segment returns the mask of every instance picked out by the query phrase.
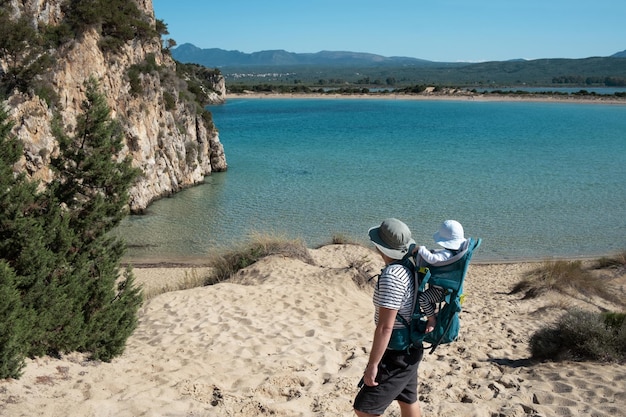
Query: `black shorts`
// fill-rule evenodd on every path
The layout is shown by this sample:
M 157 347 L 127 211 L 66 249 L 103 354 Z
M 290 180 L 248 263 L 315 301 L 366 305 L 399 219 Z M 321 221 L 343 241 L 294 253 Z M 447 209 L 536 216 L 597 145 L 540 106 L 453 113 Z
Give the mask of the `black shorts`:
M 417 401 L 417 376 L 419 364 L 423 356 L 423 347 L 418 348 L 412 348 L 408 351 L 397 351 L 387 350 L 384 355 L 379 365 L 376 380 L 379 385 L 372 387 L 364 385 L 356 396 L 354 403 L 354 409 L 371 414 L 382 415 L 388 406 L 395 400 L 401 401 L 405 403 L 412 404 Z

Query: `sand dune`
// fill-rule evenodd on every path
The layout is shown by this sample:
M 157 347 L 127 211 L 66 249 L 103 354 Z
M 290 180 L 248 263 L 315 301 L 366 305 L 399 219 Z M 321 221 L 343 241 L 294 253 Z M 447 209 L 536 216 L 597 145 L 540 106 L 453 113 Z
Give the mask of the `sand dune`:
M 368 357 L 373 329 L 372 288 L 359 288 L 352 279 L 357 271 L 353 266 L 365 260 L 372 276 L 383 266 L 371 249 L 348 245 L 332 245 L 310 251 L 316 265 L 278 256 L 268 257 L 240 272 L 232 282 L 159 295 L 147 301 L 140 311 L 140 324 L 129 340 L 124 354 L 109 363 L 89 362 L 80 354 L 69 354 L 60 359 L 44 358 L 29 360 L 22 379 L 0 381 L 0 416 L 26 416 L 91 417 L 117 416 L 352 416 L 352 401 Z M 563 309 L 542 307 L 583 305 L 596 310 L 602 305 L 598 300 L 572 299 L 551 295 L 525 302 L 508 291 L 535 263 L 471 265 L 466 283 L 467 298 L 462 316 L 462 339 L 426 355 L 419 372 L 421 405 L 424 416 L 626 416 L 626 365 L 566 362 L 533 364 L 529 360 L 528 340 L 533 331 L 562 314 Z M 164 285 L 190 268 L 139 268 L 135 270 L 139 282 Z M 384 415 L 400 416 L 395 404 Z

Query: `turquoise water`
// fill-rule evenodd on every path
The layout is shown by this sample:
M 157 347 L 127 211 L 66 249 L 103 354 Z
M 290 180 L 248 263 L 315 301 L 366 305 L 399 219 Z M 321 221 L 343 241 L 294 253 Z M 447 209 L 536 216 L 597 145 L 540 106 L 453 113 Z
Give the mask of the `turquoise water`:
M 117 231 L 130 244 L 129 258 L 156 260 L 200 257 L 218 247 L 245 241 L 253 231 L 303 238 L 310 248 L 329 241 L 335 233 L 365 241 L 367 229 L 389 216 L 403 219 L 411 228 L 418 243 L 433 246 L 432 235 L 441 221 L 450 218 L 460 221 L 469 235 L 483 238 L 483 244 L 475 256 L 480 260 L 510 260 L 603 255 L 626 248 L 626 106 L 596 104 L 328 99 L 232 99 L 225 105 L 210 107 L 227 156 L 228 172 L 210 175 L 205 183 L 152 204 L 145 215 L 129 217 Z

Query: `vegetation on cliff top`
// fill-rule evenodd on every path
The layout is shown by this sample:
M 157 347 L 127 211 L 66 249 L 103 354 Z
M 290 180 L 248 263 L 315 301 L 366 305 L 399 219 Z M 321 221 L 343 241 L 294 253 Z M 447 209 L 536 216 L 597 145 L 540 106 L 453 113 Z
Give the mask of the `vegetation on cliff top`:
M 160 21 L 153 27 L 148 18 L 137 7 L 135 3 L 122 0 L 69 0 L 62 4 L 63 19 L 59 25 L 40 25 L 36 28 L 32 22 L 32 17 L 25 13 L 17 19 L 12 19 L 8 3 L 0 4 L 0 58 L 6 61 L 9 69 L 0 79 L 4 91 L 9 94 L 15 87 L 24 93 L 37 76 L 41 74 L 52 63 L 49 51 L 79 37 L 88 29 L 95 28 L 100 35 L 100 48 L 105 52 L 117 52 L 128 40 L 139 39 L 145 41 L 158 36 L 166 32 L 166 26 Z
M 53 65 L 57 50 L 63 45 L 80 38 L 88 30 L 94 30 L 100 35 L 99 48 L 104 54 L 117 54 L 126 43 L 132 40 L 146 42 L 157 40 L 162 45 L 161 36 L 168 34 L 167 25 L 161 20 L 151 23 L 150 18 L 141 11 L 134 2 L 123 0 L 68 0 L 62 4 L 63 20 L 57 25 L 33 25 L 31 17 L 25 13 L 17 19 L 12 18 L 8 3 L 0 3 L 0 60 L 7 64 L 7 72 L 0 71 L 0 98 L 8 96 L 16 89 L 20 92 L 36 94 L 47 102 L 49 107 L 57 107 L 57 94 L 45 72 Z M 160 77 L 164 91 L 164 101 L 169 110 L 173 110 L 178 100 L 194 103 L 197 112 L 207 124 L 208 131 L 214 129 L 210 115 L 203 107 L 207 104 L 206 93 L 212 91 L 220 72 L 188 64 L 177 63 L 176 73 L 156 64 L 154 54 L 148 54 L 144 62 L 128 67 L 127 74 L 133 96 L 140 96 L 144 93 L 141 74 L 156 74 Z M 168 46 L 161 50 L 170 56 L 170 49 L 176 42 L 168 39 Z

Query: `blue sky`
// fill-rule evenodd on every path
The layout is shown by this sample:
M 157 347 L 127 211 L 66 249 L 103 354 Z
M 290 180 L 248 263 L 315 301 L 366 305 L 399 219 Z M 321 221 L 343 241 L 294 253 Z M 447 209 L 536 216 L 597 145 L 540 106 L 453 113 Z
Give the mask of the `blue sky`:
M 309 53 L 325 50 L 336 51 L 368 52 L 385 56 L 405 56 L 435 61 L 470 62 L 495 60 L 553 58 L 583 58 L 593 56 L 607 56 L 626 49 L 626 0 L 397 0 L 382 1 L 360 0 L 314 0 L 295 2 L 271 0 L 153 0 L 156 17 L 167 23 L 170 34 L 165 38 L 173 38 L 178 44 L 191 43 L 201 48 L 218 48 L 248 53 L 266 50 L 282 49 L 290 52 Z

